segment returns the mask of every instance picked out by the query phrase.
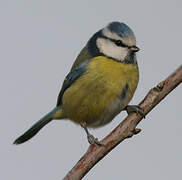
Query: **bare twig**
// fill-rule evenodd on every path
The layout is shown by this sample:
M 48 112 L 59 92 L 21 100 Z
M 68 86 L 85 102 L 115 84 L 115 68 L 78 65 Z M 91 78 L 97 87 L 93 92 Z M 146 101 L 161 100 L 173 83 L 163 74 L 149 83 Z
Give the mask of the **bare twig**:
M 125 139 L 133 136 L 134 135 L 139 133 L 141 131 L 138 129 L 136 129 L 137 124 L 142 120 L 142 116 L 140 114 L 132 113 L 123 120 L 108 136 L 104 138 L 101 142 L 105 146 L 90 145 L 90 146 L 87 151 L 72 169 L 65 177 L 64 180 L 78 180 L 85 176 L 86 173 L 98 162 L 108 153 L 116 146 Z M 147 114 L 163 99 L 174 89 L 182 82 L 182 64 L 177 70 L 166 79 L 150 90 L 149 92 L 139 105 L 144 111 L 145 114 Z

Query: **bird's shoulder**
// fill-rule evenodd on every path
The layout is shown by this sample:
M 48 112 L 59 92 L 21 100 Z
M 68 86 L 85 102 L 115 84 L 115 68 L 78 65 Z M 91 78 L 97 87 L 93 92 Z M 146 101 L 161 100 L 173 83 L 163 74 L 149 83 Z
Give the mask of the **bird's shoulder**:
M 62 97 L 66 89 L 70 87 L 72 83 L 76 80 L 85 72 L 89 62 L 89 60 L 86 60 L 86 61 L 82 63 L 78 66 L 70 71 L 66 77 L 65 77 L 62 87 L 58 96 L 57 102 L 57 106 L 61 105 L 62 103 Z

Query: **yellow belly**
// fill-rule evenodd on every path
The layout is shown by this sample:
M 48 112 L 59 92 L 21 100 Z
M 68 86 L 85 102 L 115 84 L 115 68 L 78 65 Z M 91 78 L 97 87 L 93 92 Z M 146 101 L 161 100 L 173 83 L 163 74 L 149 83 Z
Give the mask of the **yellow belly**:
M 62 98 L 62 109 L 65 117 L 77 123 L 81 123 L 85 122 L 88 127 L 96 127 L 101 126 L 109 122 L 128 104 L 132 97 L 134 93 L 137 86 L 139 77 L 137 65 L 132 65 L 126 64 L 109 59 L 105 57 L 100 56 L 93 59 L 89 64 L 86 72 L 73 83 L 65 92 Z M 126 83 L 128 87 L 127 91 L 122 94 L 124 88 L 126 88 Z

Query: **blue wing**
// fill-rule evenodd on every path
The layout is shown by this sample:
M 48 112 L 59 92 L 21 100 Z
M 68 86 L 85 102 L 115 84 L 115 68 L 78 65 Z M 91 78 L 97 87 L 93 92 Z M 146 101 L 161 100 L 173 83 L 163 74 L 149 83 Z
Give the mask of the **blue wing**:
M 86 71 L 88 63 L 88 61 L 87 61 L 83 63 L 79 66 L 71 71 L 66 77 L 64 81 L 60 92 L 57 100 L 57 106 L 61 105 L 62 103 L 62 97 L 67 88 L 69 88 L 73 82 L 74 82 Z

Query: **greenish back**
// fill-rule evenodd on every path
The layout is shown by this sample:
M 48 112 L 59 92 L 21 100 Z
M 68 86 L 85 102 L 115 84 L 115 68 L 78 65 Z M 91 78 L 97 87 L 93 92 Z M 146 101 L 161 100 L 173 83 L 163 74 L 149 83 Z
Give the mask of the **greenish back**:
M 79 54 L 76 59 L 72 66 L 71 71 L 73 70 L 81 64 L 86 61 L 92 58 L 92 57 L 88 51 L 87 47 L 84 47 Z

